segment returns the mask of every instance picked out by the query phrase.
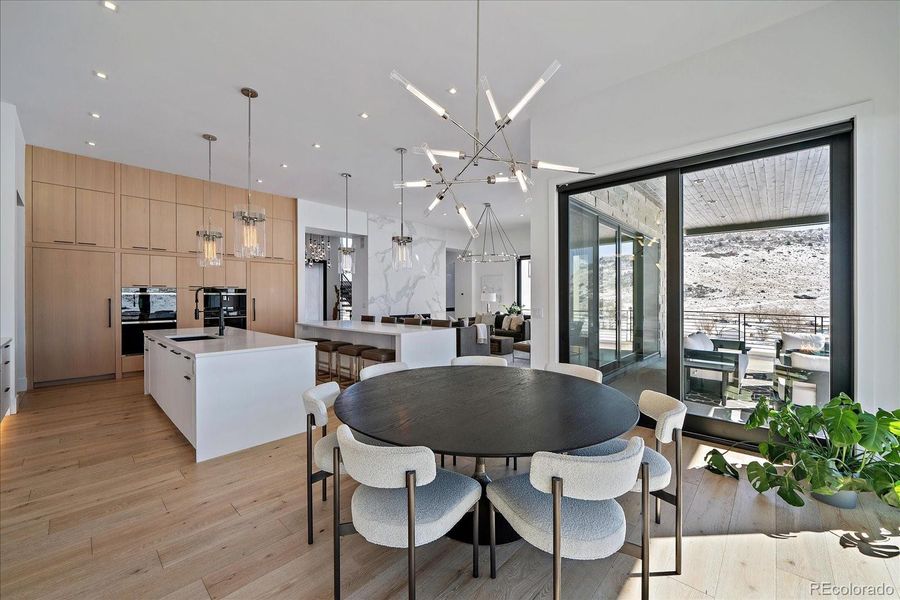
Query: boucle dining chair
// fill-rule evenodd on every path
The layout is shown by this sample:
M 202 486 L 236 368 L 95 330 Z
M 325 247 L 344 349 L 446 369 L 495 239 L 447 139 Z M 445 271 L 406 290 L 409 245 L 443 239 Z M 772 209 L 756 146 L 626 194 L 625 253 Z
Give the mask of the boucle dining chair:
M 326 479 L 334 473 L 333 462 L 333 449 L 338 445 L 336 433 L 327 434 L 328 410 L 333 405 L 340 392 L 340 386 L 335 382 L 328 382 L 306 390 L 302 396 L 305 411 L 307 415 L 306 426 L 306 450 L 307 520 L 308 545 L 313 543 L 313 521 L 312 506 L 313 484 L 322 481 L 322 500 L 327 501 Z M 316 426 L 321 428 L 321 437 L 313 446 L 313 430 Z M 368 443 L 380 445 L 386 444 L 366 437 Z M 313 473 L 313 461 L 319 470 Z
M 505 367 L 509 365 L 503 357 L 489 356 L 462 356 L 451 359 L 451 366 L 490 366 Z
M 335 477 L 333 497 L 334 507 L 334 599 L 339 600 L 341 596 L 340 557 L 342 536 L 358 533 L 370 543 L 387 547 L 407 549 L 408 597 L 413 600 L 416 596 L 415 563 L 415 548 L 443 537 L 469 510 L 473 508 L 473 539 L 478 540 L 479 503 L 482 488 L 474 478 L 435 467 L 434 453 L 426 447 L 380 447 L 367 444 L 357 439 L 347 425 L 341 425 L 337 430 L 338 446 L 333 449 L 333 464 L 343 464 L 343 471 L 360 484 L 353 493 L 351 504 L 352 522 L 340 522 L 340 485 Z M 478 577 L 478 543 L 473 545 L 473 577 Z
M 499 511 L 522 538 L 536 548 L 553 555 L 553 599 L 558 600 L 561 596 L 562 559 L 593 560 L 604 558 L 621 551 L 642 561 L 642 599 L 649 598 L 649 493 L 642 494 L 642 538 L 640 546 L 625 541 L 627 523 L 623 507 L 614 499 L 631 490 L 640 472 L 640 481 L 647 481 L 649 469 L 643 460 L 644 442 L 637 435 L 626 442 L 623 451 L 601 456 L 578 456 L 539 452 L 533 456 L 530 473 L 497 480 L 488 484 L 486 493 L 489 500 L 490 556 L 491 579 L 496 577 L 496 547 L 495 512 Z
M 655 431 L 655 449 L 644 448 L 644 460 L 649 466 L 649 491 L 655 498 L 655 523 L 660 524 L 660 502 L 664 501 L 675 507 L 675 573 L 680 574 L 682 570 L 683 470 L 682 447 L 682 430 L 687 411 L 685 404 L 673 397 L 651 390 L 644 390 L 639 399 L 639 411 L 656 422 Z M 629 443 L 620 437 L 597 445 L 572 451 L 570 455 L 585 456 L 607 456 L 621 451 Z M 661 444 L 667 444 L 675 441 L 675 494 L 665 491 L 671 480 L 673 467 L 661 452 Z M 641 480 L 637 480 L 630 491 L 642 493 L 643 485 Z
M 359 375 L 359 380 L 362 381 L 378 376 L 394 372 L 408 370 L 409 368 L 407 364 L 403 362 L 390 362 L 371 365 L 360 370 Z
M 569 363 L 551 362 L 546 365 L 545 370 L 565 374 L 570 375 L 598 383 L 602 383 L 603 379 L 603 373 L 599 370 L 587 366 Z

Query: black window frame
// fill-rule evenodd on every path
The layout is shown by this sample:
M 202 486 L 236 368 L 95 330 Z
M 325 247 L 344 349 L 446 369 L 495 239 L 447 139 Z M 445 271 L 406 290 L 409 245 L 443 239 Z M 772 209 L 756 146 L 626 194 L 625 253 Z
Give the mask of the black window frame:
M 683 337 L 683 211 L 682 178 L 693 172 L 778 154 L 826 145 L 830 147 L 830 202 L 831 390 L 832 396 L 844 391 L 852 396 L 855 390 L 854 305 L 853 299 L 855 287 L 854 270 L 854 120 L 846 121 L 684 158 L 557 185 L 558 239 L 559 362 L 569 362 L 569 289 L 565 282 L 569 281 L 568 241 L 570 196 L 602 188 L 607 188 L 662 176 L 666 177 L 666 249 L 667 368 L 666 394 L 683 399 L 682 381 Z M 719 440 L 759 442 L 766 438 L 762 430 L 746 431 L 743 424 L 689 414 L 685 422 L 685 431 L 698 437 Z

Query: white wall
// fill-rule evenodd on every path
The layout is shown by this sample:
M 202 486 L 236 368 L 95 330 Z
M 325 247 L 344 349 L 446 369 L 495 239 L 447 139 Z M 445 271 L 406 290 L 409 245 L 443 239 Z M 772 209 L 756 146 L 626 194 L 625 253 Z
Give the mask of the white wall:
M 670 66 L 633 79 L 595 96 L 532 117 L 532 155 L 552 157 L 555 162 L 593 166 L 591 170 L 604 174 L 782 134 L 856 116 L 855 263 L 856 398 L 867 406 L 900 407 L 894 374 L 900 361 L 900 268 L 900 201 L 900 2 L 851 2 L 833 3 Z M 532 246 L 535 308 L 545 309 L 543 318 L 534 317 L 532 357 L 538 366 L 558 352 L 556 289 L 567 284 L 556 280 L 556 182 L 533 172 L 536 183 L 532 213 Z
M 514 259 L 508 262 L 496 263 L 479 263 L 473 265 L 473 279 L 472 302 L 474 306 L 475 312 L 484 312 L 487 308 L 486 303 L 481 302 L 480 295 L 485 283 L 483 277 L 497 275 L 502 278 L 502 287 L 498 290 L 498 301 L 491 304 L 491 311 L 502 310 L 501 305 L 507 305 L 516 300 L 516 274 L 517 263 Z M 507 234 L 516 251 L 520 255 L 530 254 L 530 227 L 518 227 L 514 229 L 507 230 Z
M 13 338 L 13 347 L 10 357 L 11 386 L 9 392 L 3 396 L 0 408 L 0 419 L 7 411 L 16 412 L 16 389 L 20 385 L 17 366 L 23 367 L 25 362 L 18 357 L 25 351 L 16 329 L 24 330 L 24 298 L 18 266 L 23 260 L 24 250 L 20 224 L 22 210 L 17 205 L 17 191 L 24 199 L 24 140 L 15 105 L 0 101 L 0 336 Z

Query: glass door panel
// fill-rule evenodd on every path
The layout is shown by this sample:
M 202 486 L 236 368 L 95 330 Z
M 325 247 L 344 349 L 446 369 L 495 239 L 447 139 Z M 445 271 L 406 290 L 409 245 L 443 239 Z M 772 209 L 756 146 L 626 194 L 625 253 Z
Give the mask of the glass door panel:
M 635 293 L 636 289 L 634 284 L 635 250 L 635 236 L 622 231 L 619 256 L 619 279 L 620 283 L 619 318 L 619 362 L 631 361 L 635 350 L 634 341 L 634 319 Z
M 617 241 L 618 229 L 598 221 L 598 301 L 599 345 L 598 353 L 600 367 L 614 363 L 617 359 L 617 332 L 618 310 L 617 279 Z
M 596 217 L 585 210 L 574 206 L 570 209 L 569 220 L 569 323 L 569 362 L 588 366 L 597 367 L 599 362 L 598 343 L 598 294 L 596 284 L 598 265 L 598 231 L 596 225 Z

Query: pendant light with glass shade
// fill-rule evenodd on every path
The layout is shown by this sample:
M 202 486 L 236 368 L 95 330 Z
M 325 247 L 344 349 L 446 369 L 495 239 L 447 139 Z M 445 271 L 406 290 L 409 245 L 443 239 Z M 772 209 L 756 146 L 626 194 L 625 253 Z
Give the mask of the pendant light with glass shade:
M 408 270 L 412 268 L 412 254 L 411 249 L 412 241 L 412 237 L 404 235 L 404 204 L 403 189 L 401 186 L 400 191 L 400 236 L 392 236 L 392 263 L 394 271 L 404 270 Z M 403 170 L 404 154 L 408 151 L 403 147 L 394 149 L 400 154 L 400 180 L 403 181 L 404 168 Z
M 223 263 L 223 244 L 224 236 L 222 230 L 211 226 L 211 220 L 207 223 L 207 228 L 196 231 L 198 255 L 198 264 L 202 267 L 220 267 Z M 217 136 L 210 134 L 203 134 L 202 136 L 208 143 L 208 185 L 212 186 L 211 173 L 211 148 L 212 142 L 217 141 Z
M 258 92 L 251 88 L 246 87 L 241 89 L 241 93 L 248 99 L 248 153 L 247 176 L 247 203 L 236 205 L 233 212 L 234 228 L 234 249 L 236 257 L 245 258 L 256 258 L 265 256 L 266 239 L 266 216 L 264 208 L 252 205 L 251 164 L 251 104 L 253 99 L 258 97 Z
M 345 180 L 345 235 L 341 242 L 339 249 L 339 268 L 342 273 L 355 273 L 355 265 L 354 256 L 355 250 L 352 246 L 352 239 L 349 234 L 349 181 L 351 174 L 345 172 L 340 174 Z

